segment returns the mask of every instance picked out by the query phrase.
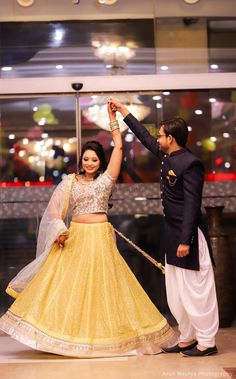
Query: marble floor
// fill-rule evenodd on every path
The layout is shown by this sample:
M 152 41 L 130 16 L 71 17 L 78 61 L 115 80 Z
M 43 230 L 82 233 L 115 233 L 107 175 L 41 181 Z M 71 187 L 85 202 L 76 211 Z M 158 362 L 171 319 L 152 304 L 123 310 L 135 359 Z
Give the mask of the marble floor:
M 96 359 L 82 359 L 62 357 L 33 350 L 23 345 L 3 334 L 0 337 L 0 379 L 7 379 L 83 379 L 87 378 L 96 379 L 100 379 L 104 378 L 111 379 L 137 379 L 198 378 L 206 379 L 211 378 L 236 378 L 236 327 L 224 329 L 220 329 L 217 338 L 217 344 L 219 351 L 218 355 L 201 358 L 191 358 L 183 357 L 179 354 L 160 354 L 153 356 L 129 357 L 104 358 Z

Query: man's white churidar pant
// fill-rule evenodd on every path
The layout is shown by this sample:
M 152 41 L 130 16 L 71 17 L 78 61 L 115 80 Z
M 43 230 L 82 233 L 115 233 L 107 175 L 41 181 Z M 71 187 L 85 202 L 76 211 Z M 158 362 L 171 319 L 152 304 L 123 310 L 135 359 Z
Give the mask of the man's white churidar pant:
M 199 255 L 200 271 L 184 269 L 166 263 L 165 268 L 167 299 L 170 310 L 177 322 L 180 333 L 179 342 L 187 342 L 196 339 L 201 346 L 211 347 L 215 346 L 215 336 L 218 330 L 219 324 L 218 309 L 215 286 L 214 274 L 207 244 L 202 231 L 198 228 Z

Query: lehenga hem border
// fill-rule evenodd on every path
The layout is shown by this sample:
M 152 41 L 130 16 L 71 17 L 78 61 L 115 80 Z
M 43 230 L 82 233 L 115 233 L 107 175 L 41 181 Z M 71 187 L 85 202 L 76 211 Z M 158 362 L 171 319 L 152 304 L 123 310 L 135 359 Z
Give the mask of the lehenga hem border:
M 10 287 L 7 287 L 6 292 L 8 295 L 15 299 L 18 297 L 19 293 L 15 291 L 15 290 Z
M 37 350 L 48 352 L 60 355 L 79 357 L 104 356 L 112 356 L 115 354 L 123 354 L 134 350 L 141 349 L 149 350 L 155 353 L 160 351 L 160 346 L 165 346 L 167 342 L 169 343 L 171 338 L 173 338 L 174 334 L 173 330 L 167 323 L 161 330 L 127 339 L 123 339 L 122 341 L 109 344 L 85 344 L 74 342 L 70 342 L 48 335 L 9 311 L 0 319 L 0 328 L 12 337 L 20 342 Z

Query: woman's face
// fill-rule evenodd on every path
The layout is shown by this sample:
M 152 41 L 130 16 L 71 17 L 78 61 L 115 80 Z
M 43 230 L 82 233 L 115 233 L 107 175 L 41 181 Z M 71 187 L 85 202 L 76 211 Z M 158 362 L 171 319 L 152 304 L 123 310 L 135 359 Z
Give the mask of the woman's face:
M 91 176 L 95 175 L 96 171 L 99 169 L 100 165 L 100 160 L 97 155 L 93 150 L 86 150 L 83 155 L 82 160 L 82 167 L 87 175 Z

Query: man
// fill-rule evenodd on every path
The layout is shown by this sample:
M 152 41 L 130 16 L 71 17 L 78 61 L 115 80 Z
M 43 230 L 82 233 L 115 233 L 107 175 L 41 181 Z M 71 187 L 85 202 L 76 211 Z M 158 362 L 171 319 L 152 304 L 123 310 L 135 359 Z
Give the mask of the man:
M 160 158 L 161 162 L 161 179 L 160 186 L 165 228 L 166 278 L 167 301 L 170 309 L 178 323 L 180 336 L 177 344 L 162 350 L 168 353 L 181 353 L 186 356 L 205 356 L 214 354 L 218 352 L 215 343 L 215 336 L 219 327 L 218 312 L 213 269 L 212 265 L 213 261 L 206 229 L 203 222 L 201 211 L 202 192 L 204 180 L 204 169 L 200 160 L 190 152 L 186 145 L 188 134 L 188 128 L 186 122 L 180 118 L 161 122 L 158 138 L 154 138 L 146 129 L 128 110 L 124 105 L 114 98 L 107 100 L 112 104 L 113 108 L 122 114 L 125 122 L 147 149 Z

